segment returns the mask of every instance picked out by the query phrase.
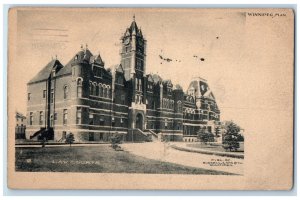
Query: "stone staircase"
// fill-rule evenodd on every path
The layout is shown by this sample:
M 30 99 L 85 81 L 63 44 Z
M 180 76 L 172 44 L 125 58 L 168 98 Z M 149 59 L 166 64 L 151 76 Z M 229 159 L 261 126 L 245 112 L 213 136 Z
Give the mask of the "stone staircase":
M 128 132 L 127 137 L 127 141 L 129 142 L 133 141 L 131 142 L 147 142 L 151 141 L 150 133 L 149 135 L 147 132 L 143 132 L 142 130 L 136 128 L 134 129 L 130 129 Z
M 54 132 L 53 128 L 41 128 L 40 130 L 36 132 L 31 136 L 30 137 L 31 141 L 32 139 L 37 140 L 42 140 L 44 139 L 49 140 L 53 140 L 54 138 Z
M 159 137 L 158 138 L 158 134 L 151 130 L 147 130 L 149 136 L 150 134 L 152 141 L 157 142 Z

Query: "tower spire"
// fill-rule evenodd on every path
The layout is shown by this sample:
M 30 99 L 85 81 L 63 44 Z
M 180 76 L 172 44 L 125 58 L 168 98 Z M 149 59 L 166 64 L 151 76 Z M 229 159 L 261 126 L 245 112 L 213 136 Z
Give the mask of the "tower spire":
M 135 13 L 133 16 L 133 21 L 135 21 Z

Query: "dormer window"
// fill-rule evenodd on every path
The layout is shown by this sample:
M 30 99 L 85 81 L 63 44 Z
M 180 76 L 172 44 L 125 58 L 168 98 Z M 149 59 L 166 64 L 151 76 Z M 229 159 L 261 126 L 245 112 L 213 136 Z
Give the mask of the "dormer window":
M 52 71 L 52 76 L 54 77 L 56 74 L 56 72 L 54 68 Z
M 76 55 L 74 59 L 74 60 L 78 60 L 78 55 Z

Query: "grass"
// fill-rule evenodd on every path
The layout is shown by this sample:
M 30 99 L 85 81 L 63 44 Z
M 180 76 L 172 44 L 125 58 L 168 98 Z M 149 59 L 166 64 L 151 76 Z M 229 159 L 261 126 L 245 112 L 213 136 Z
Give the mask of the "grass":
M 16 160 L 15 165 L 16 171 L 31 172 L 73 172 L 106 173 L 138 173 L 161 174 L 199 174 L 222 175 L 232 175 L 231 173 L 190 167 L 171 163 L 148 159 L 138 156 L 133 155 L 125 151 L 115 151 L 110 147 L 106 145 L 100 146 L 77 147 L 73 146 L 72 147 L 64 146 L 39 148 L 41 147 L 16 147 Z
M 230 152 L 228 151 L 227 151 L 221 146 L 223 145 L 218 145 L 214 144 L 210 145 L 211 144 L 196 143 L 194 144 L 188 144 L 185 146 L 190 147 L 197 148 L 210 151 L 226 152 Z M 236 151 L 235 152 L 243 153 L 245 151 L 238 150 Z

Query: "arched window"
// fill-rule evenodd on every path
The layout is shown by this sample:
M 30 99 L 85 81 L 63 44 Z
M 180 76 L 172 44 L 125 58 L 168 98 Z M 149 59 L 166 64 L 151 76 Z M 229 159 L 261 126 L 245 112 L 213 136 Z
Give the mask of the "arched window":
M 99 86 L 97 85 L 95 86 L 96 90 L 96 94 L 94 95 L 99 96 Z
M 99 84 L 99 96 L 102 97 L 103 97 L 103 88 L 102 84 Z
M 107 89 L 105 85 L 104 84 L 103 93 L 103 97 L 105 97 L 106 99 L 107 95 Z
M 178 112 L 182 112 L 182 102 L 181 101 L 177 101 L 177 106 Z
M 95 82 L 91 85 L 93 85 L 92 91 L 92 95 L 96 95 L 96 90 L 97 90 L 96 86 L 97 84 Z
M 111 94 L 110 90 L 110 86 L 107 86 L 107 98 L 110 98 L 110 92 Z
M 92 95 L 93 89 L 93 85 L 91 81 L 89 84 L 89 94 Z
M 64 87 L 64 99 L 68 99 L 69 97 L 69 88 L 66 84 Z
M 79 78 L 77 81 L 77 97 L 82 97 L 82 79 Z

